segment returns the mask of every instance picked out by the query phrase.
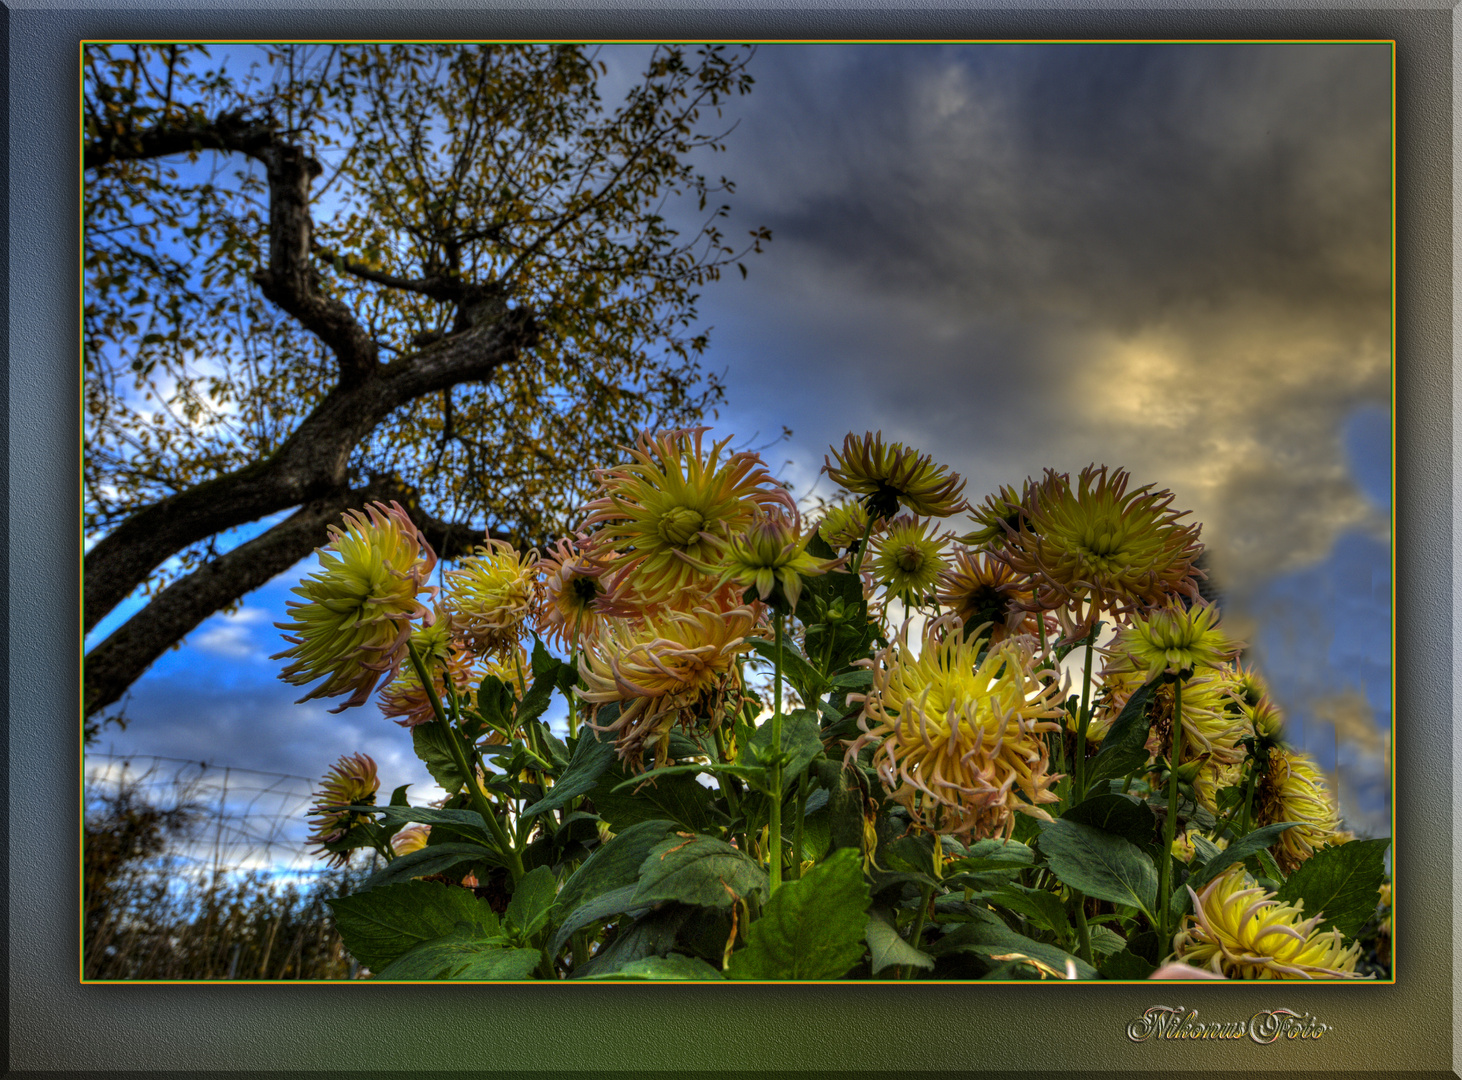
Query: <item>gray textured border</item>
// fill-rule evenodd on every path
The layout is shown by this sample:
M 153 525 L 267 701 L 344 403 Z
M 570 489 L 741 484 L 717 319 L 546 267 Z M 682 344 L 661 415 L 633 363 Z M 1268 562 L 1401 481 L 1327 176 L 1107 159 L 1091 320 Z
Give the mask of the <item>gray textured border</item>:
M 576 10 L 564 4 L 494 11 L 463 1 L 399 12 L 346 4 L 306 10 L 278 1 L 219 12 L 120 3 L 81 11 L 36 2 L 8 11 L 9 146 L 8 471 L 10 500 L 9 733 L 9 1067 L 19 1070 L 573 1070 L 654 1068 L 685 1071 L 761 1068 L 942 1070 L 1010 1069 L 1451 1071 L 1453 926 L 1447 828 L 1452 819 L 1450 704 L 1443 682 L 1452 641 L 1444 574 L 1452 536 L 1450 245 L 1453 14 L 1447 5 L 1280 11 L 1243 3 L 1226 11 L 1027 8 L 1009 12 L 919 5 L 896 13 L 861 3 L 772 12 L 747 6 Z M 76 767 L 79 449 L 77 432 L 75 58 L 80 37 L 328 37 L 1364 37 L 1397 39 L 1399 93 L 1396 641 L 1398 951 L 1395 987 L 1228 987 L 804 987 L 391 988 L 367 986 L 79 986 L 76 977 Z M 1338 1026 L 1334 1037 L 1308 1046 L 1132 1046 L 1122 1035 L 1129 1018 L 1157 1002 L 1188 1004 L 1217 1019 L 1277 1006 L 1309 1011 Z

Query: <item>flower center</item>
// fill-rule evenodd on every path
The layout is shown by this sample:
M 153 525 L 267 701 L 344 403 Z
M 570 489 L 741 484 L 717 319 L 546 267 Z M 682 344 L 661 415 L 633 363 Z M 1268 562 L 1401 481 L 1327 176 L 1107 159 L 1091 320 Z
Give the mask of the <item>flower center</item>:
M 705 522 L 703 515 L 697 510 L 687 507 L 676 507 L 666 512 L 660 519 L 656 526 L 657 535 L 666 543 L 679 548 L 688 547 L 695 541 Z
M 899 549 L 895 556 L 895 562 L 899 569 L 906 574 L 917 574 L 925 564 L 925 553 L 916 545 L 910 544 Z
M 570 579 L 570 592 L 574 600 L 580 604 L 586 606 L 594 602 L 600 594 L 600 589 L 594 578 L 586 575 L 577 575 Z

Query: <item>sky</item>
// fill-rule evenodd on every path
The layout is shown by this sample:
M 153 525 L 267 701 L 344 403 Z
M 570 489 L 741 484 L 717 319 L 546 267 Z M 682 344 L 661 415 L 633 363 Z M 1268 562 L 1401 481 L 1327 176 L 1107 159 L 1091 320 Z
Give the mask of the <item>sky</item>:
M 1171 489 L 1198 522 L 1224 599 L 1224 626 L 1243 640 L 1286 714 L 1291 736 L 1332 772 L 1349 825 L 1372 836 L 1390 833 L 1388 738 L 1391 721 L 1391 53 L 1388 45 L 774 45 L 762 45 L 752 63 L 755 92 L 732 102 L 727 150 L 697 163 L 737 182 L 728 234 L 767 225 L 774 239 L 748 268 L 702 290 L 701 323 L 712 327 L 706 367 L 724 372 L 729 397 L 714 430 L 761 446 L 787 426 L 794 434 L 764 451 L 770 466 L 803 498 L 834 493 L 817 469 L 846 433 L 876 430 L 927 452 L 965 477 L 971 501 L 1049 468 L 1074 473 L 1090 462 L 1128 468 L 1135 483 Z M 278 679 L 284 602 L 313 559 L 251 594 L 237 614 L 210 618 L 131 689 L 125 730 L 107 727 L 98 750 L 191 759 L 269 772 L 318 776 L 341 755 L 363 750 L 378 760 L 383 787 L 430 783 L 403 730 L 368 706 L 333 715 Z M 642 52 L 606 46 L 605 99 L 614 100 Z M 137 608 L 135 600 L 102 623 L 96 641 Z

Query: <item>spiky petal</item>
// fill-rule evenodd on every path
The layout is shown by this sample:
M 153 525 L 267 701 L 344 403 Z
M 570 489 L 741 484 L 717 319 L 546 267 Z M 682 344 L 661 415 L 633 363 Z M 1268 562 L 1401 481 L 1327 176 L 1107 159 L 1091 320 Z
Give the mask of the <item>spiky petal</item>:
M 291 621 L 277 624 L 293 646 L 272 658 L 293 660 L 280 677 L 295 685 L 304 685 L 323 677 L 326 681 L 299 700 L 351 694 L 334 712 L 363 704 L 381 680 L 394 678 L 404 659 L 413 619 L 432 619 L 432 614 L 416 597 L 436 591 L 426 585 L 436 561 L 434 553 L 399 503 L 367 505 L 365 512 L 349 511 L 344 514 L 345 530 L 330 526 L 330 543 L 316 551 L 322 568 L 291 591 L 305 599 L 286 604 Z
M 920 648 L 910 648 L 907 622 L 896 640 L 872 662 L 873 686 L 864 696 L 860 725 L 865 733 L 847 751 L 851 759 L 865 746 L 874 745 L 873 764 L 891 798 L 905 807 L 917 824 L 932 831 L 968 838 L 1012 833 L 1016 811 L 1051 820 L 1043 805 L 1059 801 L 1052 788 L 1059 777 L 1048 774 L 1045 733 L 1059 729 L 1061 693 L 1052 672 L 1034 670 L 1034 651 L 1028 638 L 1011 638 L 981 653 L 982 639 L 966 640 L 958 618 L 946 615 L 928 624 Z
M 947 517 L 967 509 L 967 504 L 961 495 L 966 482 L 942 465 L 935 464 L 930 455 L 906 447 L 898 441 L 884 445 L 882 433 L 867 432 L 863 436 L 847 435 L 841 452 L 830 447 L 837 464 L 825 456 L 824 472 L 847 491 L 862 496 L 870 514 L 890 519 L 901 505 L 917 515 L 929 517 Z
M 353 825 L 364 816 L 346 809 L 353 805 L 369 805 L 374 803 L 379 784 L 374 760 L 362 752 L 339 758 L 326 773 L 311 808 L 310 823 L 313 829 L 306 843 L 328 844 L 342 839 Z M 343 866 L 349 859 L 349 852 L 330 852 L 322 848 L 312 853 L 336 866 Z
M 1173 942 L 1176 959 L 1232 979 L 1255 980 L 1357 978 L 1355 967 L 1361 955 L 1358 943 L 1347 948 L 1339 930 L 1318 931 L 1323 913 L 1304 919 L 1302 901 L 1289 905 L 1253 882 L 1239 866 L 1217 877 L 1198 894 L 1189 888 L 1193 909 Z
M 796 507 L 787 493 L 773 478 L 758 455 L 747 451 L 725 453 L 730 438 L 714 443 L 707 453 L 702 438 L 708 427 L 642 434 L 634 447 L 625 447 L 631 461 L 597 473 L 599 495 L 585 506 L 584 530 L 594 529 L 589 549 L 594 558 L 615 560 L 603 584 L 615 593 L 632 577 L 634 598 L 646 607 L 676 604 L 679 593 L 705 591 L 704 567 L 718 560 L 734 532 L 748 525 L 757 513 L 779 507 L 792 512 Z

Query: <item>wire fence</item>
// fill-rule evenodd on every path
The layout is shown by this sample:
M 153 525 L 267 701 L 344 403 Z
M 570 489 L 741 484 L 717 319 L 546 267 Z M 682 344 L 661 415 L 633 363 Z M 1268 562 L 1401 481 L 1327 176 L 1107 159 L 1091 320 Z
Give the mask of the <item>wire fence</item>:
M 359 969 L 343 949 L 326 901 L 356 890 L 372 867 L 333 868 L 310 854 L 308 815 L 314 782 L 311 778 L 160 756 L 88 754 L 84 773 L 85 837 L 83 866 L 83 976 L 93 980 L 184 979 L 341 979 L 354 977 Z
M 85 781 L 86 809 L 90 815 L 125 790 L 132 791 L 139 802 L 161 808 L 187 807 L 194 822 L 186 838 L 172 846 L 168 853 L 173 873 L 222 874 L 261 872 L 276 876 L 313 876 L 326 871 L 322 863 L 311 855 L 306 839 L 310 830 L 306 819 L 317 781 L 307 777 L 152 755 L 87 754 Z

